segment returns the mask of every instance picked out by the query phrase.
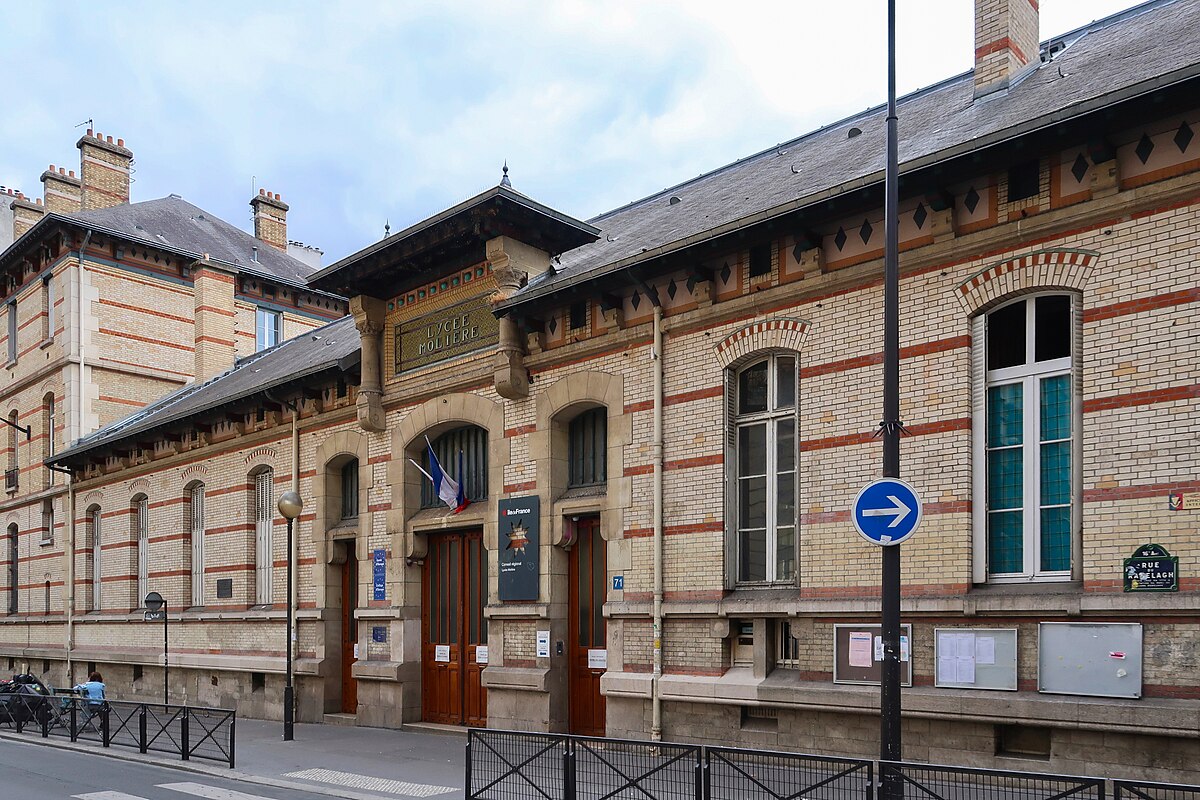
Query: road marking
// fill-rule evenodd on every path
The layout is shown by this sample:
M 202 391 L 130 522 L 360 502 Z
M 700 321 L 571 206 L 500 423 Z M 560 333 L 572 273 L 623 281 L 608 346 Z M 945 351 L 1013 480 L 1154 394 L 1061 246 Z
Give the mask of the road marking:
M 204 798 L 211 800 L 272 800 L 271 798 L 213 786 L 190 782 L 162 784 L 156 787 Z
M 146 800 L 146 798 L 117 791 L 102 791 L 90 793 L 73 795 L 74 800 Z
M 429 797 L 456 791 L 456 787 L 422 784 L 361 775 L 320 768 L 316 768 L 296 772 L 288 773 L 283 777 L 296 778 L 346 787 L 414 797 Z

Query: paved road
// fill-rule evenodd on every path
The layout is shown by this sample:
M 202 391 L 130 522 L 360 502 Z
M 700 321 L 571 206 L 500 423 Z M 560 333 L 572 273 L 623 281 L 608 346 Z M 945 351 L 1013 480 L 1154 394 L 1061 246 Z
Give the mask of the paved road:
M 278 788 L 197 774 L 38 745 L 2 740 L 0 744 L 0 798 L 7 800 L 197 800 L 328 800 L 329 795 Z

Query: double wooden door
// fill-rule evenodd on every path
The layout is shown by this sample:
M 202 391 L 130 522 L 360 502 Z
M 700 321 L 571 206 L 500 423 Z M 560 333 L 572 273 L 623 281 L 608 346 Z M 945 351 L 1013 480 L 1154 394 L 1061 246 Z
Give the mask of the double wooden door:
M 572 733 L 584 735 L 605 736 L 605 701 L 600 689 L 600 680 L 607 666 L 606 626 L 602 611 L 606 595 L 606 555 L 605 542 L 601 536 L 598 517 L 584 517 L 576 520 L 576 541 L 570 554 L 569 581 L 570 591 L 569 614 L 570 666 L 569 670 L 570 728 Z
M 346 550 L 341 569 L 341 681 L 342 712 L 352 714 L 357 713 L 357 682 L 352 673 L 353 665 L 357 659 L 356 648 L 358 637 L 355 612 L 357 604 L 358 588 L 357 560 L 353 541 L 340 545 Z
M 480 664 L 481 649 L 487 646 L 487 626 L 483 611 L 487 596 L 487 563 L 480 530 L 430 535 L 423 580 L 422 631 L 423 719 L 430 722 L 484 727 L 487 721 L 486 695 L 480 674 L 487 663 Z

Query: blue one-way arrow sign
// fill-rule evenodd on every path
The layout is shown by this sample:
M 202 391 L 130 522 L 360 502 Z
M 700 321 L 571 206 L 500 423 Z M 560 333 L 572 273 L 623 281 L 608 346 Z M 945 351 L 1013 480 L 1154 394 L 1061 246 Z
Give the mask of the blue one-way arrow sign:
M 884 478 L 868 484 L 859 491 L 852 507 L 852 517 L 856 530 L 867 540 L 880 545 L 897 545 L 908 539 L 916 530 L 922 518 L 922 503 L 914 488 L 902 480 L 894 478 Z

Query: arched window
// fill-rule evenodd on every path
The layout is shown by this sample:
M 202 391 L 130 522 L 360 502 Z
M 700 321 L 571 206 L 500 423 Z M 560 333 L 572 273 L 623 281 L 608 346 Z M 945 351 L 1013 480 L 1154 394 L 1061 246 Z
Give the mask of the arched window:
M 568 488 L 602 485 L 607 481 L 607 409 L 603 407 L 586 410 L 571 420 L 568 426 Z
M 56 424 L 56 409 L 54 393 L 44 395 L 42 409 L 44 438 L 43 443 L 43 460 L 47 460 L 55 454 L 56 450 L 55 430 Z M 43 468 L 44 484 L 47 488 L 54 483 L 55 474 L 52 470 Z
M 149 553 L 149 515 L 148 498 L 144 493 L 134 496 L 131 509 L 131 533 L 136 545 L 136 594 L 134 608 L 141 607 L 145 597 L 149 591 L 148 571 Z
M 438 461 L 446 474 L 461 483 L 466 499 L 473 502 L 487 499 L 487 431 L 477 426 L 469 425 L 449 431 L 431 442 Z M 430 481 L 422 483 L 422 508 L 432 508 L 443 505 Z M 423 468 L 432 475 L 427 448 L 421 460 Z
M 98 611 L 102 609 L 102 565 L 101 510 L 100 506 L 94 504 L 87 509 L 87 528 L 86 533 L 90 546 L 87 553 L 90 574 L 89 579 L 91 583 L 91 610 Z
M 770 355 L 738 370 L 730 387 L 730 441 L 734 483 L 731 500 L 734 510 L 731 521 L 736 533 L 737 581 L 746 583 L 793 582 L 796 576 L 797 520 L 797 363 L 794 355 L 781 353 Z
M 1072 535 L 1077 519 L 1074 444 L 1077 438 L 1074 339 L 1077 323 L 1072 294 L 1041 294 L 1019 298 L 996 308 L 986 315 L 984 336 L 983 425 L 977 427 L 977 445 L 982 451 L 986 503 L 983 526 L 986 543 L 986 574 L 989 580 L 1069 580 L 1072 563 Z
M 18 614 L 19 606 L 19 530 L 17 524 L 13 523 L 8 526 L 7 532 L 8 552 L 8 614 Z
M 205 605 L 204 590 L 205 558 L 204 544 L 205 534 L 205 486 L 201 483 L 195 483 L 188 489 L 188 524 L 190 544 L 190 582 L 191 606 L 196 607 Z
M 274 515 L 274 474 L 272 469 L 264 469 L 254 475 L 255 562 L 255 604 L 266 605 L 272 603 L 273 550 L 272 535 Z
M 359 463 L 357 459 L 350 459 L 341 467 L 340 474 L 341 507 L 340 516 L 341 521 L 348 521 L 356 519 L 359 513 Z

